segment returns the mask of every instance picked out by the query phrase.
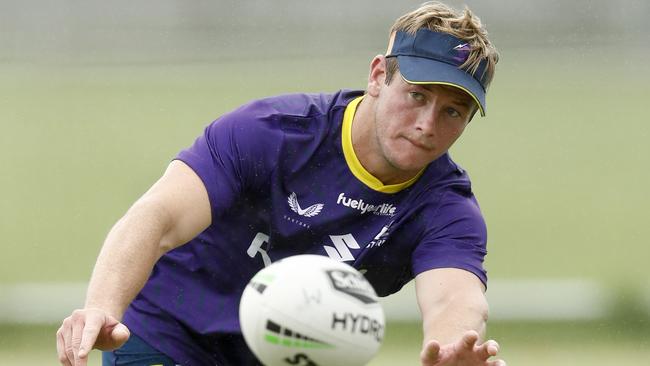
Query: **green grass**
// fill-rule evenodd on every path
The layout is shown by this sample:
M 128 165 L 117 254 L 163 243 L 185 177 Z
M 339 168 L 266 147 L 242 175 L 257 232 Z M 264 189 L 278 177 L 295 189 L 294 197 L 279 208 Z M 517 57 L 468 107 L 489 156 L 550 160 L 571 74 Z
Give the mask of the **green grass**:
M 501 347 L 500 357 L 506 360 L 509 365 L 541 366 L 556 365 L 579 366 L 620 365 L 639 365 L 650 356 L 650 332 L 647 322 L 621 323 L 608 322 L 598 323 L 538 323 L 498 322 L 490 324 L 488 337 L 497 340 Z M 407 365 L 417 365 L 421 335 L 419 324 L 398 324 L 394 323 L 387 327 L 386 340 L 377 358 L 372 362 L 370 366 Z
M 646 281 L 648 272 L 644 263 L 650 256 L 650 247 L 644 244 L 650 228 L 645 222 L 645 210 L 650 204 L 647 188 L 650 183 L 650 170 L 645 168 L 650 161 L 650 131 L 644 106 L 648 97 L 648 65 L 617 64 L 598 53 L 571 55 L 542 51 L 504 60 L 500 71 L 506 72 L 506 78 L 496 80 L 490 100 L 489 117 L 482 121 L 473 122 L 454 154 L 470 172 L 490 229 L 488 267 L 494 277 L 586 277 L 604 281 Z
M 495 323 L 490 326 L 489 336 L 499 341 L 501 346 L 501 356 L 511 365 L 536 366 L 560 365 L 573 366 L 636 366 L 645 364 L 650 357 L 650 331 L 647 323 L 622 324 L 618 323 Z M 39 366 L 57 364 L 55 336 L 56 326 L 6 326 L 0 326 L 0 357 L 3 365 Z M 386 337 L 378 356 L 368 365 L 373 366 L 418 365 L 418 355 L 420 350 L 421 334 L 419 325 L 407 323 L 388 323 Z M 97 350 L 91 353 L 89 366 L 100 366 L 100 355 Z
M 100 245 L 109 228 L 137 197 L 160 175 L 171 158 L 181 149 L 191 144 L 210 120 L 250 99 L 300 89 L 317 88 L 311 67 L 334 73 L 333 66 L 324 61 L 309 64 L 299 61 L 283 62 L 283 73 L 272 72 L 273 65 L 242 62 L 210 66 L 206 65 L 52 68 L 0 65 L 0 164 L 4 172 L 0 176 L 0 189 L 4 197 L 0 200 L 3 255 L 0 259 L 0 282 L 86 280 Z M 353 78 L 351 72 L 340 74 L 358 86 L 364 67 L 360 67 L 358 80 Z M 289 83 L 289 69 L 296 75 L 297 83 Z M 320 83 L 326 90 L 335 90 L 335 86 Z M 242 74 L 248 67 L 258 71 Z M 351 70 L 356 66 L 337 64 Z

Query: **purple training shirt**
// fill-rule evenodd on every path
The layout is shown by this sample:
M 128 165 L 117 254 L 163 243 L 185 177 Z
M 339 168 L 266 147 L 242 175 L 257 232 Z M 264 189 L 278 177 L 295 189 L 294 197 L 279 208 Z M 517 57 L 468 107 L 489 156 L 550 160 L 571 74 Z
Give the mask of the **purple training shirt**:
M 362 168 L 351 147 L 351 121 L 362 91 L 341 91 L 334 94 L 304 94 L 286 95 L 254 101 L 220 118 L 208 126 L 194 144 L 177 156 L 197 173 L 207 188 L 212 211 L 212 225 L 188 243 L 168 253 L 160 259 L 146 285 L 127 310 L 124 321 L 131 330 L 157 349 L 184 365 L 237 365 L 256 364 L 240 335 L 238 312 L 239 299 L 249 279 L 266 264 L 288 256 L 306 253 L 324 255 L 344 261 L 362 271 L 381 297 L 394 293 L 419 273 L 434 268 L 461 268 L 473 273 L 484 283 L 488 280 L 482 264 L 486 251 L 486 228 L 466 173 L 445 154 L 429 165 L 417 179 L 402 185 L 385 186 Z

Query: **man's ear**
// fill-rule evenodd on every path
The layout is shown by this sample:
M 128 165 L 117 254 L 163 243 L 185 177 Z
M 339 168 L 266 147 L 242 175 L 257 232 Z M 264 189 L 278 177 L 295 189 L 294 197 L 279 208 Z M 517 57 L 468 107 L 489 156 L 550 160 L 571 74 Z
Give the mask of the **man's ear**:
M 386 59 L 384 55 L 377 55 L 372 59 L 370 66 L 370 70 L 368 80 L 367 92 L 370 96 L 377 97 L 381 88 L 385 85 L 386 71 Z

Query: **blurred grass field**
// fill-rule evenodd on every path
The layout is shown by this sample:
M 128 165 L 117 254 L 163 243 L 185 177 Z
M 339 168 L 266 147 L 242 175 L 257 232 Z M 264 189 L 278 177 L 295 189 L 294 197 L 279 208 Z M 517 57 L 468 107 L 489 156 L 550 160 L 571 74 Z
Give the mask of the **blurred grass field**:
M 620 323 L 589 323 L 577 324 L 555 323 L 496 323 L 491 326 L 490 336 L 498 339 L 501 345 L 501 355 L 510 365 L 529 366 L 611 366 L 634 366 L 645 365 L 650 357 L 650 341 L 648 332 L 637 327 L 631 329 Z M 56 326 L 0 326 L 0 359 L 3 365 L 37 366 L 57 364 L 55 338 Z M 417 366 L 421 334 L 419 324 L 409 323 L 390 323 L 387 328 L 386 338 L 377 356 L 368 366 Z M 101 362 L 101 353 L 95 350 L 90 356 L 88 366 L 99 366 Z
M 87 281 L 106 232 L 125 210 L 161 174 L 172 156 L 192 142 L 210 120 L 250 99 L 287 92 L 332 91 L 342 88 L 363 88 L 371 54 L 358 53 L 344 58 L 232 60 L 214 64 L 146 64 L 112 65 L 0 64 L 0 193 L 0 230 L 3 253 L 0 259 L 0 283 Z M 623 62 L 617 62 L 608 50 L 519 50 L 503 52 L 495 83 L 488 98 L 488 117 L 474 120 L 452 152 L 455 159 L 469 171 L 490 230 L 488 269 L 491 278 L 585 278 L 632 291 L 650 290 L 647 209 L 650 205 L 650 170 L 650 128 L 646 114 L 650 77 L 646 51 L 635 51 Z M 613 323 L 520 324 L 496 323 L 491 326 L 490 335 L 502 343 L 503 354 L 511 365 L 642 365 L 650 358 L 650 333 L 647 318 L 636 318 L 633 312 Z M 55 365 L 53 327 L 0 326 L 0 365 Z M 385 345 L 373 366 L 416 364 L 420 338 L 419 326 L 398 323 L 389 328 Z
M 179 150 L 191 144 L 207 123 L 229 110 L 253 98 L 295 91 L 333 91 L 340 87 L 363 88 L 371 53 L 342 58 L 243 60 L 212 64 L 88 66 L 0 64 L 0 166 L 1 214 L 0 227 L 3 249 L 0 283 L 20 281 L 74 281 L 87 279 L 104 235 L 119 216 L 156 179 Z M 650 148 L 646 106 L 650 91 L 650 65 L 643 54 L 631 55 L 624 64 L 605 57 L 607 50 L 571 51 L 519 51 L 514 54 L 504 53 L 488 101 L 488 117 L 474 119 L 452 153 L 469 172 L 490 229 L 488 267 L 491 277 L 585 277 L 607 282 L 649 285 L 646 259 L 650 257 L 650 227 L 647 222 Z

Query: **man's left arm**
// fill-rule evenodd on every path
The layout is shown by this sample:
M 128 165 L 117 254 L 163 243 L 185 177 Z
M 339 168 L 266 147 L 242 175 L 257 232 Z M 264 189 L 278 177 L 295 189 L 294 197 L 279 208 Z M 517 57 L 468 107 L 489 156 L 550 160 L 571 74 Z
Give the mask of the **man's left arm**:
M 501 360 L 489 360 L 491 356 L 496 356 L 499 350 L 498 344 L 493 339 L 486 342 L 482 340 L 485 335 L 486 325 L 488 314 L 488 305 L 484 294 L 485 288 L 482 282 L 473 274 L 465 270 L 453 268 L 441 268 L 425 271 L 416 276 L 416 292 L 422 317 L 424 338 L 421 359 L 422 366 L 505 366 L 505 362 Z

